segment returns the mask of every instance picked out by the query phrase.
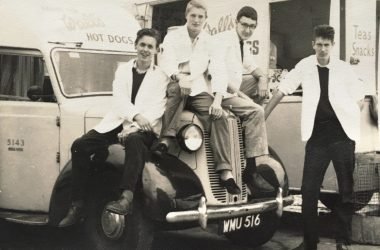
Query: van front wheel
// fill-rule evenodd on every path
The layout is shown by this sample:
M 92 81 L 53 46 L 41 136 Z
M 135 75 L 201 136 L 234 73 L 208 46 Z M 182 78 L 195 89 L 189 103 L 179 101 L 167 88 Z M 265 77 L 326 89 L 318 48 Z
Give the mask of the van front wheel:
M 133 206 L 132 213 L 124 216 L 109 212 L 105 210 L 105 205 L 111 200 L 106 198 L 111 196 L 111 195 L 103 197 L 103 199 L 99 199 L 99 195 L 96 195 L 89 203 L 87 214 L 84 224 L 85 240 L 86 247 L 89 249 L 111 249 L 149 249 L 153 241 L 153 224 L 142 212 L 141 202 L 135 201 Z

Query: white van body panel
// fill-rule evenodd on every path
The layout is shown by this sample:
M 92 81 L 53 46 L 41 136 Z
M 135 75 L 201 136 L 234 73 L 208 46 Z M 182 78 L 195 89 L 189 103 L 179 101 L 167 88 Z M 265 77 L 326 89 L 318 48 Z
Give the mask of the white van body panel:
M 111 109 L 112 85 L 109 92 L 98 96 L 87 96 L 83 98 L 69 98 L 63 94 L 60 70 L 52 61 L 59 62 L 59 58 L 53 58 L 53 49 L 60 48 L 75 52 L 79 51 L 91 53 L 135 55 L 134 43 L 137 32 L 140 28 L 139 24 L 126 8 L 126 4 L 121 1 L 91 0 L 73 1 L 75 0 L 58 1 L 30 0 L 26 1 L 16 0 L 1 0 L 0 5 L 0 14 L 2 18 L 0 25 L 0 54 L 21 56 L 33 54 L 43 59 L 45 72 L 50 78 L 57 102 L 36 102 L 24 97 L 10 99 L 0 95 L 0 163 L 0 208 L 23 211 L 48 212 L 53 188 L 60 172 L 70 159 L 70 148 L 74 139 L 85 133 L 85 115 L 87 110 L 94 107 L 94 103 L 105 109 Z M 87 74 L 92 72 L 83 72 Z

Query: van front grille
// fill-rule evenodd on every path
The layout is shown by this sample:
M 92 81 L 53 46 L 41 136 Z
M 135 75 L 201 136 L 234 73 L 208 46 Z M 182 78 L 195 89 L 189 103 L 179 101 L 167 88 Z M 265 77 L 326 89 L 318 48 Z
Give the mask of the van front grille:
M 221 187 L 219 179 L 219 174 L 215 170 L 215 164 L 211 148 L 210 141 L 208 133 L 204 130 L 204 140 L 206 152 L 208 171 L 211 189 L 212 193 L 216 200 L 222 203 L 229 203 L 227 204 L 245 202 L 247 199 L 247 190 L 246 185 L 243 185 L 241 177 L 243 171 L 245 167 L 244 146 L 243 142 L 242 129 L 240 122 L 237 118 L 233 117 L 228 118 L 229 132 L 229 138 L 226 138 L 225 143 L 230 143 L 231 147 L 230 156 L 231 154 L 231 162 L 234 176 L 236 181 L 238 185 L 242 191 L 240 195 L 232 195 L 228 194 L 225 188 Z

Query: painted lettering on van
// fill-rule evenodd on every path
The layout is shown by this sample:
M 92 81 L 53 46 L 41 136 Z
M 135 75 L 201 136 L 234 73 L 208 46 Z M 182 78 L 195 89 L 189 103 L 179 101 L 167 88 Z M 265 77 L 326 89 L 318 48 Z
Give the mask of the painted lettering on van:
M 217 23 L 217 27 L 212 27 L 212 25 L 206 22 L 204 25 L 204 29 L 211 35 L 213 35 L 226 31 L 230 30 L 235 28 L 235 19 L 230 13 L 229 15 L 221 16 L 218 21 Z M 254 55 L 258 55 L 259 53 L 259 43 L 258 39 L 253 41 L 248 41 L 247 44 L 249 44 L 250 48 L 250 52 Z
M 372 57 L 370 56 L 375 56 L 375 48 L 370 45 L 370 42 L 373 38 L 371 31 L 368 31 L 359 27 L 359 25 L 353 25 L 354 31 L 354 40 L 352 43 L 353 56 L 367 56 Z
M 214 35 L 221 32 L 233 29 L 235 26 L 235 22 L 233 17 L 232 17 L 230 13 L 229 15 L 223 16 L 220 17 L 217 23 L 217 27 L 213 27 L 208 23 L 207 22 L 204 24 L 204 28 L 209 34 Z
M 247 44 L 249 44 L 250 48 L 249 48 L 251 53 L 254 55 L 258 55 L 259 53 L 259 42 L 258 40 L 255 40 L 251 41 L 247 41 Z
M 63 22 L 65 26 L 69 31 L 82 30 L 88 29 L 91 28 L 100 28 L 105 27 L 105 24 L 102 19 L 92 14 L 82 14 L 76 17 L 72 16 L 64 15 L 61 19 Z
M 130 44 L 134 44 L 134 38 L 132 37 L 121 35 L 115 35 L 96 33 L 87 33 L 86 36 L 87 36 L 87 40 L 93 42 L 100 42 L 117 43 Z

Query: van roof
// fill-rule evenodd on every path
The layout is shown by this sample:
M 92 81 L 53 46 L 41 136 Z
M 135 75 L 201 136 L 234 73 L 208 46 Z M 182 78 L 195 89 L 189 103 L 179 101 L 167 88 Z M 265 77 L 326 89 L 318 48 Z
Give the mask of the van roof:
M 17 47 L 38 49 L 42 51 L 51 48 L 52 46 L 69 47 L 77 47 L 93 49 L 121 51 L 134 51 L 134 43 L 136 34 L 140 27 L 137 21 L 128 11 L 124 3 L 120 0 L 67 0 L 63 1 L 53 0 L 0 0 L 0 15 L 2 20 L 0 23 L 0 47 Z

